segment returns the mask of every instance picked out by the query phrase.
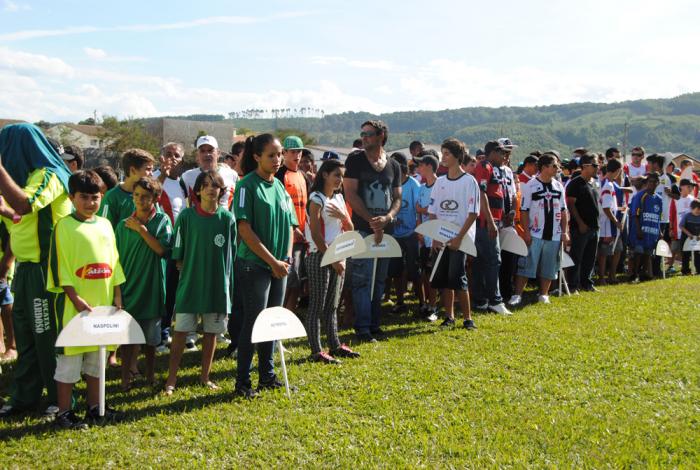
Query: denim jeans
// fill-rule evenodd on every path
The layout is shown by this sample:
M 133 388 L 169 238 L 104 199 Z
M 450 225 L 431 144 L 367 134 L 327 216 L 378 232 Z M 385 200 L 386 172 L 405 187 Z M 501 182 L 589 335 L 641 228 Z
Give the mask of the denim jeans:
M 499 276 L 501 261 L 501 253 L 498 235 L 493 240 L 489 236 L 487 228 L 477 226 L 476 231 L 475 243 L 477 254 L 472 266 L 473 287 L 472 291 L 475 305 L 482 305 L 487 303 L 491 305 L 495 305 L 503 302 L 500 292 L 499 283 Z
M 250 372 L 254 349 L 251 339 L 253 326 L 260 312 L 266 308 L 283 305 L 286 283 L 286 277 L 281 279 L 275 279 L 272 275 L 270 270 L 255 263 L 238 258 L 235 265 L 236 269 L 236 287 L 239 291 L 241 297 L 243 314 L 238 346 L 236 387 L 251 387 Z M 275 379 L 273 356 L 273 342 L 257 343 L 259 380 L 261 384 Z
M 351 258 L 349 261 L 353 303 L 355 314 L 355 322 L 354 327 L 357 334 L 364 334 L 377 331 L 380 327 L 381 305 L 389 264 L 389 258 L 378 258 L 374 286 L 374 298 L 370 299 L 370 285 L 374 259 L 357 259 Z M 364 237 L 369 236 L 368 232 L 358 232 Z
M 571 230 L 571 248 L 569 254 L 575 264 L 572 268 L 568 268 L 567 275 L 568 288 L 572 291 L 579 288 L 590 289 L 593 285 L 593 269 L 595 264 L 599 234 L 598 230 L 593 230 L 589 229 L 586 233 L 580 233 L 577 226 L 574 225 Z

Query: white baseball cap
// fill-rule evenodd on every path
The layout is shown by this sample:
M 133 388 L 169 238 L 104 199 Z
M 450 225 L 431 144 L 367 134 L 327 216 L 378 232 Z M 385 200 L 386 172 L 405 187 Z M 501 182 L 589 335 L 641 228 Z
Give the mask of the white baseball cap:
M 211 145 L 214 149 L 218 148 L 218 143 L 214 136 L 206 135 L 198 138 L 196 143 L 196 147 L 199 148 L 203 145 Z
M 504 147 L 508 150 L 510 150 L 514 149 L 518 147 L 518 145 L 514 145 L 510 139 L 508 138 L 499 138 L 497 141 Z

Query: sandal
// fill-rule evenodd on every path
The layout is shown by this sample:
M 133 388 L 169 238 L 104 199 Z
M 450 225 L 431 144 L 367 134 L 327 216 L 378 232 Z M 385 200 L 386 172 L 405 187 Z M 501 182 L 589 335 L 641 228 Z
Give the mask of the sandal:
M 209 380 L 205 382 L 201 382 L 201 385 L 211 390 L 219 390 L 220 388 L 217 384 Z
M 164 394 L 167 396 L 172 396 L 175 390 L 175 386 L 167 385 L 166 385 L 164 390 Z

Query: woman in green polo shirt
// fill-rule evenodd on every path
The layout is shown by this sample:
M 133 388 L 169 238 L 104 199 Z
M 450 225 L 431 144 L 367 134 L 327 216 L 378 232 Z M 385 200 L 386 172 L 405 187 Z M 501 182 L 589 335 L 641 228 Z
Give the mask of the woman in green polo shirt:
M 281 164 L 281 143 L 269 133 L 247 138 L 241 166 L 246 176 L 239 182 L 234 198 L 234 210 L 241 242 L 235 267 L 236 285 L 240 290 L 243 307 L 242 327 L 239 340 L 237 362 L 236 395 L 252 399 L 257 393 L 251 386 L 250 369 L 254 349 L 251 340 L 252 328 L 260 312 L 266 308 L 279 306 L 283 303 L 292 247 L 293 231 L 297 221 L 291 200 L 282 183 L 274 177 Z M 274 370 L 272 341 L 258 344 L 259 390 L 277 388 L 283 386 L 276 376 Z

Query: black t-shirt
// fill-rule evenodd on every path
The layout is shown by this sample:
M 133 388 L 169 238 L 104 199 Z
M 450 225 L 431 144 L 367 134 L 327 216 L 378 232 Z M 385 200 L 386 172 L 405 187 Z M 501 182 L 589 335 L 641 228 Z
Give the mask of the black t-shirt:
M 369 162 L 364 151 L 358 151 L 348 156 L 345 162 L 346 171 L 344 177 L 358 180 L 357 193 L 368 211 L 373 216 L 381 216 L 387 214 L 391 206 L 393 188 L 402 187 L 400 165 L 393 159 L 387 157 L 387 163 L 381 172 L 376 171 Z M 356 230 L 371 232 L 368 222 L 357 215 L 356 211 L 353 211 L 352 220 Z M 393 228 L 387 225 L 385 232 L 392 233 Z
M 599 230 L 599 215 L 600 213 L 598 193 L 594 185 L 588 182 L 580 176 L 576 176 L 568 184 L 566 188 L 566 196 L 576 198 L 575 206 L 581 218 L 587 226 L 593 230 Z M 572 215 L 570 222 L 571 228 L 576 228 L 577 224 L 575 219 Z

